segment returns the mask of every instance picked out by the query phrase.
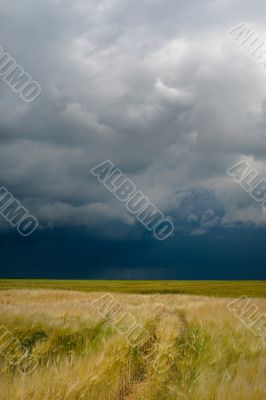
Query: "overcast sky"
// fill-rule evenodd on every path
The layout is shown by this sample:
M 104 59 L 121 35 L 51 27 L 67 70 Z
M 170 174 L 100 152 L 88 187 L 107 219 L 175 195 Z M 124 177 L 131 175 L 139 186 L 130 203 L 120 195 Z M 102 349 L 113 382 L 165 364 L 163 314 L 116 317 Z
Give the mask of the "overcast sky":
M 40 221 L 39 235 L 48 237 L 58 230 L 72 232 L 82 231 L 98 243 L 112 241 L 139 243 L 146 239 L 155 241 L 152 246 L 161 246 L 126 210 L 123 205 L 90 174 L 91 168 L 107 159 L 124 172 L 147 197 L 175 222 L 175 237 L 172 241 L 194 238 L 190 246 L 198 246 L 203 237 L 225 236 L 230 229 L 264 231 L 266 223 L 266 212 L 236 183 L 227 175 L 226 170 L 244 158 L 266 179 L 266 74 L 232 39 L 227 32 L 242 23 L 246 23 L 266 42 L 265 14 L 266 3 L 258 0 L 146 0 L 140 1 L 118 0 L 0 0 L 0 46 L 12 56 L 42 87 L 42 95 L 31 104 L 27 104 L 0 79 L 0 184 L 8 188 Z M 8 261 L 9 247 L 1 247 L 5 262 L 10 270 L 6 275 L 18 274 L 19 258 Z M 0 223 L 1 238 L 5 244 L 14 229 L 1 218 Z M 135 260 L 134 269 L 149 265 L 147 255 L 145 261 Z M 178 251 L 170 264 L 178 269 L 180 265 Z M 258 241 L 250 243 L 251 251 L 261 242 L 261 235 Z M 37 250 L 45 252 L 45 245 Z

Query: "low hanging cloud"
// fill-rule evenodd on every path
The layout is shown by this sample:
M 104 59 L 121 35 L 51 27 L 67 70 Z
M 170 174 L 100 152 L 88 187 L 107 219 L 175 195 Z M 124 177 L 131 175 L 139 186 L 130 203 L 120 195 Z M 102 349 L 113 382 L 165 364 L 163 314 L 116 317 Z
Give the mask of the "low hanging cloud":
M 121 169 L 150 200 L 173 218 L 178 233 L 200 235 L 218 226 L 233 226 L 240 223 L 265 226 L 265 212 L 225 174 L 227 169 L 243 158 L 248 159 L 258 170 L 262 177 L 266 177 L 265 157 L 266 141 L 266 76 L 259 68 L 227 35 L 227 31 L 245 21 L 266 39 L 263 16 L 266 10 L 266 4 L 257 8 L 246 1 L 212 0 L 197 1 L 147 0 L 141 3 L 133 3 L 127 0 L 73 1 L 52 0 L 35 2 L 31 0 L 10 2 L 3 0 L 0 29 L 1 45 L 41 84 L 42 94 L 34 103 L 26 104 L 0 80 L 0 160 L 1 182 L 34 212 L 43 228 L 62 226 L 84 226 L 91 232 L 130 237 L 141 235 L 142 230 L 117 201 L 90 174 L 90 168 L 108 159 Z

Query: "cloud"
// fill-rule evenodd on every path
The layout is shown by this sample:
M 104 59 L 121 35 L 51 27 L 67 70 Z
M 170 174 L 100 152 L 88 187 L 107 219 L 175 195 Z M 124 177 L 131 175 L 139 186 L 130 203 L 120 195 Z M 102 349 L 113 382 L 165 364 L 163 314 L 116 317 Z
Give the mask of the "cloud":
M 262 16 L 266 5 L 252 6 L 247 1 L 211 0 L 197 1 L 149 0 L 134 4 L 128 0 L 76 1 L 3 1 L 0 22 L 1 45 L 44 88 L 40 99 L 28 106 L 0 80 L 0 160 L 1 182 L 40 217 L 43 226 L 86 226 L 88 230 L 130 235 L 140 232 L 117 200 L 89 174 L 90 168 L 109 158 L 118 167 L 163 211 L 176 217 L 177 229 L 195 235 L 203 234 L 217 225 L 245 223 L 265 226 L 265 216 L 257 204 L 227 176 L 226 170 L 242 158 L 249 158 L 265 178 L 266 76 L 260 69 L 227 35 L 227 31 L 245 21 L 250 22 L 253 29 L 266 39 Z M 199 194 L 199 187 L 204 189 L 208 195 Z M 219 204 L 219 213 L 213 205 Z

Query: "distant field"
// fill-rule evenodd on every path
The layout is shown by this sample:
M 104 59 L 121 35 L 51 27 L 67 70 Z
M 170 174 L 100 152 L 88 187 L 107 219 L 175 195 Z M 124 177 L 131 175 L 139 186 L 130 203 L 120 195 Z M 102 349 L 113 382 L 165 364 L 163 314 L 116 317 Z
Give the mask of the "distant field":
M 102 291 L 138 294 L 151 294 L 155 293 L 162 294 L 185 294 L 224 297 L 238 297 L 244 295 L 251 297 L 266 297 L 266 281 L 157 281 L 135 281 L 101 280 L 44 280 L 2 279 L 0 282 L 0 289 L 35 289 L 39 288 L 52 289 L 60 289 L 81 291 L 90 292 Z

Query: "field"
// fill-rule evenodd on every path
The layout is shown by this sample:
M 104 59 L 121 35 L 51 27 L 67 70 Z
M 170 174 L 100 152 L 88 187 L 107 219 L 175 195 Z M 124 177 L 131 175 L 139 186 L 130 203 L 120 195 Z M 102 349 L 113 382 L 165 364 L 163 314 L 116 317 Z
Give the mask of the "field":
M 0 289 L 25 289 L 30 288 L 59 289 L 92 292 L 114 292 L 142 294 L 171 294 L 183 294 L 200 295 L 224 297 L 239 297 L 243 295 L 251 297 L 266 297 L 266 281 L 162 281 L 158 280 L 154 281 L 124 281 L 110 280 L 106 281 L 92 280 L 38 280 L 0 279 Z
M 142 282 L 136 283 L 122 282 L 118 293 L 111 293 L 115 286 L 114 282 L 110 282 L 108 293 L 97 291 L 102 287 L 93 282 L 61 282 L 60 286 L 70 290 L 55 289 L 56 282 L 42 282 L 41 286 L 51 287 L 42 289 L 36 287 L 36 281 L 1 281 L 0 302 L 1 311 L 0 324 L 13 335 L 38 363 L 31 373 L 22 374 L 18 363 L 11 363 L 3 349 L 0 355 L 0 399 L 5 400 L 80 400 L 231 400 L 266 400 L 265 378 L 266 372 L 265 344 L 227 307 L 234 299 L 227 297 L 235 288 L 235 294 L 257 293 L 261 297 L 265 296 L 265 284 L 258 282 L 232 282 L 227 287 L 224 281 L 220 286 L 214 282 L 196 282 L 189 285 L 184 282 L 152 283 Z M 204 292 L 205 296 L 197 296 L 190 294 L 137 294 L 133 292 L 152 292 L 157 286 L 162 291 L 193 291 L 198 294 Z M 128 327 L 137 323 L 141 328 L 141 339 L 136 347 L 136 340 L 128 334 Z M 266 312 L 266 298 L 250 299 L 262 315 Z M 30 287 L 31 283 L 36 289 L 19 289 L 19 286 Z M 206 297 L 207 292 L 219 296 L 225 297 Z

